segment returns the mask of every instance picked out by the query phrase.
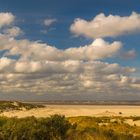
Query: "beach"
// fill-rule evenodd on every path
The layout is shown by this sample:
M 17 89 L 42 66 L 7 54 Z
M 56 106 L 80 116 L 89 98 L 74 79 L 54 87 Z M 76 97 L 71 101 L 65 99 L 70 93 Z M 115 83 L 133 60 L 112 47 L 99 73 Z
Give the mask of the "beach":
M 29 110 L 24 109 L 24 108 L 21 110 L 17 110 L 5 111 L 0 114 L 0 116 L 15 117 L 21 118 L 26 117 L 33 116 L 38 118 L 43 117 L 47 117 L 55 114 L 64 115 L 67 117 L 85 116 L 93 116 L 97 117 L 108 116 L 120 116 L 124 117 L 135 116 L 140 116 L 140 106 L 116 105 L 45 105 L 45 107 L 43 108 L 37 108 Z

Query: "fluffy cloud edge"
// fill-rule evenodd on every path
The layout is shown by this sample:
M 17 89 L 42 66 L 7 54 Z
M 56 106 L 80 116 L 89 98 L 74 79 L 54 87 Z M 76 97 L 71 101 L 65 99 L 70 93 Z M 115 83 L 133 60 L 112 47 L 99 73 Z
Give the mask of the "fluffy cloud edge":
M 15 17 L 12 13 L 8 12 L 1 12 L 0 15 L 0 28 L 2 28 L 2 27 L 11 25 L 15 20 Z
M 110 37 L 114 37 L 122 35 L 129 34 L 136 32 L 140 32 L 140 14 L 139 14 L 135 12 L 131 12 L 133 13 L 129 16 L 127 16 L 111 15 L 111 14 L 107 16 L 106 17 L 104 13 L 99 14 L 96 16 L 90 21 L 85 20 L 80 18 L 75 19 L 73 24 L 70 27 L 70 31 L 76 35 L 77 36 L 82 35 L 89 38 L 99 38 Z

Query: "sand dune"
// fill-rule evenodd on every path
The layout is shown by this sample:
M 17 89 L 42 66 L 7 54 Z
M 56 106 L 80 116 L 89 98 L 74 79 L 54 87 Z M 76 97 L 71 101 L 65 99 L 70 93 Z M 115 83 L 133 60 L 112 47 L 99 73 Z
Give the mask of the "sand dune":
M 18 111 L 16 110 L 4 112 L 0 114 L 0 116 L 15 117 L 20 117 L 18 118 L 30 116 L 41 117 L 46 117 L 54 114 L 58 114 L 68 116 L 66 117 L 73 116 L 94 116 L 98 117 L 103 116 L 140 116 L 140 106 L 113 106 L 109 105 L 105 106 L 87 105 L 46 105 L 46 107 L 44 108 L 40 108 L 28 110 L 22 110 Z
M 139 126 L 140 126 L 140 120 L 133 121 L 132 119 L 126 119 L 125 122 L 126 123 L 132 126 L 136 125 Z

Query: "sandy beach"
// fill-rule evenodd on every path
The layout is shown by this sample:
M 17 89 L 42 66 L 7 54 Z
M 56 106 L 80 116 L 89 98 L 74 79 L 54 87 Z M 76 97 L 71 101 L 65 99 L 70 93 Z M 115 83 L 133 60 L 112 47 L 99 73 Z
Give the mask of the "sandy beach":
M 65 115 L 66 117 L 83 116 L 94 116 L 98 117 L 105 116 L 140 116 L 140 106 L 126 106 L 128 105 L 123 106 L 115 105 L 116 106 L 106 105 L 46 105 L 46 107 L 44 108 L 40 108 L 28 110 L 17 110 L 7 111 L 0 114 L 0 116 L 14 117 L 18 117 L 19 118 L 31 116 L 40 117 L 47 117 L 51 115 L 57 114 L 61 115 Z

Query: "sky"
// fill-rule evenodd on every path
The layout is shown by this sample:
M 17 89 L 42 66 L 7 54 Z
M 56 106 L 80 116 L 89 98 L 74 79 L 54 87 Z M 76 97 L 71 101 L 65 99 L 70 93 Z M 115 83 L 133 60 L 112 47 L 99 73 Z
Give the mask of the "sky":
M 22 1 L 16 0 L 0 0 L 0 99 L 5 100 L 86 100 L 140 100 L 140 53 L 140 7 L 139 9 L 140 0 L 133 1 L 131 0 L 103 0 L 37 0 L 26 0 Z

